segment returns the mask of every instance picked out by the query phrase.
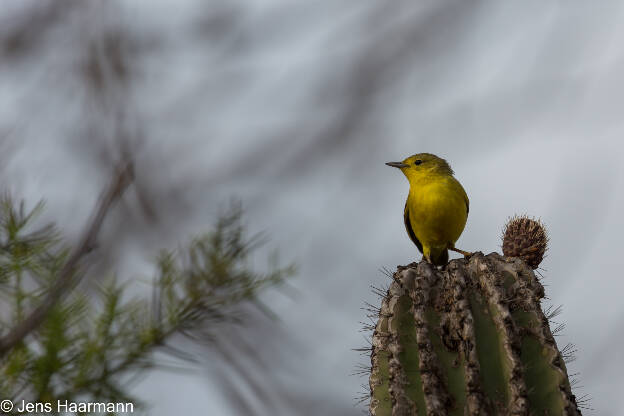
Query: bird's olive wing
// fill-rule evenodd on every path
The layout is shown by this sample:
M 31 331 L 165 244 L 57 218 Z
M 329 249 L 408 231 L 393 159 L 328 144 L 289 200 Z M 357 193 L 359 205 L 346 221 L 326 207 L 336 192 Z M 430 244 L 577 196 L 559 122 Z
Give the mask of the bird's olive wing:
M 410 238 L 417 247 L 420 252 L 423 253 L 423 248 L 421 243 L 416 236 L 413 230 L 411 225 L 407 201 L 406 202 L 406 203 L 404 211 L 404 223 L 408 234 Z

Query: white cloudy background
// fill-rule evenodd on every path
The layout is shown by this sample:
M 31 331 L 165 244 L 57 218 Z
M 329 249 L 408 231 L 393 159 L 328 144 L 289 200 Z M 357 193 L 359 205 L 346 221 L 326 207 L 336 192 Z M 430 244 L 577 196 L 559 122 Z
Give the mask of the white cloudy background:
M 55 218 L 71 240 L 77 235 L 109 173 L 120 142 L 128 143 L 137 161 L 137 181 L 143 195 L 130 191 L 105 226 L 101 256 L 126 278 L 150 273 L 150 260 L 162 247 L 173 247 L 194 233 L 207 229 L 232 196 L 242 199 L 250 231 L 266 231 L 283 261 L 295 260 L 300 267 L 288 290 L 268 291 L 264 300 L 279 317 L 275 322 L 260 315 L 235 335 L 224 329 L 223 335 L 245 340 L 228 364 L 217 351 L 181 344 L 201 356 L 202 365 L 185 372 L 155 372 L 130 388 L 150 405 L 149 414 L 288 415 L 357 415 L 364 407 L 353 405 L 366 379 L 350 375 L 368 359 L 351 350 L 366 344 L 359 322 L 365 320 L 364 302 L 379 303 L 369 287 L 386 283 L 379 269 L 412 262 L 418 254 L 403 230 L 402 210 L 408 182 L 384 163 L 418 152 L 431 152 L 448 159 L 468 193 L 472 204 L 468 224 L 458 244 L 464 250 L 496 251 L 505 219 L 516 212 L 540 216 L 549 227 L 552 244 L 543 265 L 549 303 L 565 305 L 560 320 L 567 324 L 559 346 L 573 341 L 579 351 L 568 371 L 581 374 L 578 395 L 591 395 L 589 414 L 620 415 L 624 385 L 624 313 L 622 267 L 623 204 L 624 14 L 622 3 L 453 1 L 207 1 L 4 1 L 0 14 L 0 187 L 31 203 L 46 198 L 49 218 Z M 142 198 L 152 204 L 157 221 L 146 220 L 139 203 Z M 262 268 L 265 251 L 253 257 Z

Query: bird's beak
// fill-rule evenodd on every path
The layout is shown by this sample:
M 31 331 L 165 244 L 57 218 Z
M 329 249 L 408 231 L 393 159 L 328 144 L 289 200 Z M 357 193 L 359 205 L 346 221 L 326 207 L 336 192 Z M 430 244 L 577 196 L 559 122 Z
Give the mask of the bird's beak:
M 397 168 L 405 168 L 409 166 L 410 165 L 405 164 L 401 162 L 387 162 L 386 165 Z

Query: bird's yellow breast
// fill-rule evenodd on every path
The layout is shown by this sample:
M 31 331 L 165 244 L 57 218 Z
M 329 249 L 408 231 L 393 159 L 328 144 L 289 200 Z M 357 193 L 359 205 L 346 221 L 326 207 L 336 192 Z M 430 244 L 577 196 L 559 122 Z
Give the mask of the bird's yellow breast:
M 415 235 L 425 247 L 434 247 L 445 248 L 449 246 L 453 246 L 461 234 L 466 223 L 468 212 L 468 199 L 464 190 L 460 183 L 453 176 L 441 176 L 435 175 L 418 181 L 410 181 L 410 189 L 407 202 L 407 208 L 409 212 L 409 220 Z

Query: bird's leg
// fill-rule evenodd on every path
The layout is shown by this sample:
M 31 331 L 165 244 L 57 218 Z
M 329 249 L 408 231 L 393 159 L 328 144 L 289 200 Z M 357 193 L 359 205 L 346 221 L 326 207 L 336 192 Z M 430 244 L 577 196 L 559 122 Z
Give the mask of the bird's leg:
M 427 255 L 423 254 L 423 259 L 430 264 L 434 264 L 433 263 L 430 258 L 429 255 Z
M 457 252 L 461 254 L 465 257 L 469 257 L 473 255 L 473 253 L 471 252 L 466 251 L 458 249 L 452 246 L 451 245 L 448 249 L 452 251 L 453 251 Z

